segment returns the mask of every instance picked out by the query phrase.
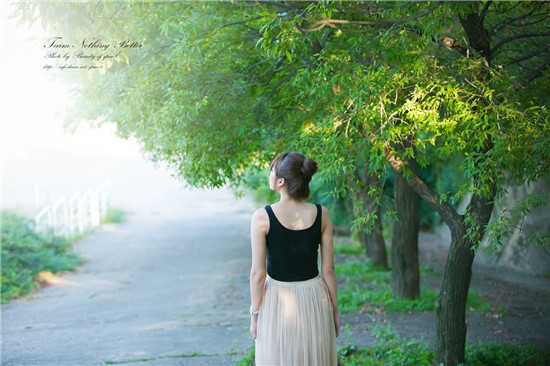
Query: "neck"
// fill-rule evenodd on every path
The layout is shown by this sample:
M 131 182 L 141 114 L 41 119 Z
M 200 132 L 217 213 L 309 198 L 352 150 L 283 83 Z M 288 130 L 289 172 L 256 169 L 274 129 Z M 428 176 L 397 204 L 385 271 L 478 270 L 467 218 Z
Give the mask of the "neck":
M 289 196 L 285 190 L 282 190 L 278 193 L 280 193 L 280 197 L 279 202 L 282 203 L 301 203 L 302 201 L 303 200 L 293 198 Z

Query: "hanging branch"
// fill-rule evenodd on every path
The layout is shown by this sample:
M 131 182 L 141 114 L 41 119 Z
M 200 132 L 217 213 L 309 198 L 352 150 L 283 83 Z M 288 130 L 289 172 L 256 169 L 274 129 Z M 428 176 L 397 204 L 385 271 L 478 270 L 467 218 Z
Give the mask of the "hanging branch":
M 491 55 L 494 55 L 496 50 L 498 49 L 507 43 L 512 42 L 512 41 L 524 38 L 543 37 L 548 37 L 550 36 L 550 32 L 533 32 L 531 33 L 527 33 L 515 35 L 507 38 L 501 41 L 494 46 L 491 50 Z
M 311 27 L 307 28 L 303 28 L 296 25 L 296 28 L 305 33 L 309 33 L 321 30 L 322 29 L 327 26 L 333 28 L 337 28 L 337 24 L 363 25 L 372 26 L 389 27 L 405 23 L 427 16 L 440 6 L 443 4 L 439 1 L 438 3 L 422 13 L 417 13 L 416 15 L 396 20 L 384 21 L 357 21 L 341 19 L 326 19 L 320 20 L 314 23 Z
M 525 85 L 537 78 L 543 75 L 544 71 L 550 66 L 550 60 L 546 60 L 542 65 L 522 80 L 523 81 L 516 85 L 512 88 L 514 91 L 517 91 L 524 88 Z
M 534 52 L 518 58 L 509 61 L 506 65 L 507 66 L 521 62 L 536 56 L 544 52 L 550 48 L 550 43 L 549 43 L 540 48 Z

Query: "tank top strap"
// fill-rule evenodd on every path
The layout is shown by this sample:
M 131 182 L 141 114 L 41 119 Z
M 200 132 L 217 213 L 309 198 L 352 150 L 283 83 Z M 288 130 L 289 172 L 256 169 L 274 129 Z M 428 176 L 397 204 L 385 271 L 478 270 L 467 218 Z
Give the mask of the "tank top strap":
M 321 227 L 322 221 L 322 208 L 320 204 L 315 204 L 315 205 L 317 208 L 317 215 L 315 220 L 314 225 Z
M 268 215 L 269 219 L 270 229 L 274 226 L 274 224 L 278 222 L 270 205 L 268 205 L 264 207 Z

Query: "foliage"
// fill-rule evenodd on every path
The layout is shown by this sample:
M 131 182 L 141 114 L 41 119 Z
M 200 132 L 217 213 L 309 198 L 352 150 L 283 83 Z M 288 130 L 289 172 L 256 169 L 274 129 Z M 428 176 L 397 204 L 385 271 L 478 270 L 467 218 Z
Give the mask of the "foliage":
M 350 343 L 338 350 L 339 365 L 348 366 L 378 365 L 383 366 L 417 366 L 424 365 L 428 366 L 433 365 L 434 357 L 434 351 L 423 341 L 412 339 L 402 339 L 389 324 L 382 327 L 374 327 L 372 332 L 381 341 L 375 346 L 363 349 L 359 349 L 354 345 Z M 545 366 L 550 364 L 550 354 L 531 346 L 506 344 L 497 342 L 479 342 L 466 346 L 466 361 L 462 366 Z M 244 358 L 235 362 L 234 365 L 243 366 L 254 365 L 254 343 Z
M 447 161 L 436 160 L 431 165 L 419 170 L 418 175 L 429 187 L 434 187 L 435 192 L 445 192 L 452 196 L 458 193 L 461 187 L 468 186 L 468 182 L 459 169 L 462 158 L 452 157 Z M 424 200 L 420 200 L 418 209 L 419 225 L 421 230 L 433 230 L 444 222 L 436 211 L 427 204 Z M 391 210 L 391 206 L 387 207 L 393 202 L 394 196 L 394 180 L 395 172 L 389 171 L 386 175 L 384 186 L 384 193 L 387 198 L 381 202 L 383 202 L 382 206 L 384 211 Z M 450 204 L 456 209 L 461 202 L 455 200 Z
M 234 366 L 254 366 L 255 364 L 255 343 L 254 341 L 248 351 L 247 355 L 242 359 L 238 360 L 233 363 Z
M 418 365 L 424 365 L 428 366 L 433 364 L 434 355 L 433 351 L 428 347 L 426 343 L 418 340 L 407 340 L 400 338 L 394 330 L 387 326 L 382 328 L 378 327 L 373 329 L 373 333 L 381 340 L 378 345 L 353 352 L 345 352 L 351 347 L 345 347 L 339 351 L 340 355 L 340 363 L 342 366 L 375 365 L 385 366 Z
M 385 326 L 373 328 L 372 332 L 381 341 L 375 346 L 363 349 L 359 349 L 351 343 L 338 350 L 339 365 L 348 366 L 378 365 L 383 366 L 417 366 L 424 365 L 428 366 L 433 365 L 434 357 L 434 352 L 425 342 L 414 339 L 402 339 L 389 324 Z M 549 364 L 550 354 L 531 346 L 513 345 L 495 342 L 480 342 L 466 346 L 466 361 L 462 366 L 545 366 Z M 235 362 L 234 365 L 241 366 L 254 365 L 254 343 L 244 358 Z
M 390 366 L 415 365 L 432 365 L 434 361 L 434 352 L 425 342 L 413 339 L 403 339 L 389 326 L 373 328 L 373 332 L 380 340 L 379 345 L 359 350 L 351 344 L 339 350 L 341 366 L 378 365 Z M 550 354 L 531 346 L 513 345 L 495 342 L 480 342 L 466 346 L 466 361 L 462 366 L 544 366 L 549 364 Z
M 133 39 L 143 45 L 138 49 L 122 49 L 117 60 L 96 61 L 104 67 L 102 72 L 62 72 L 57 76 L 72 79 L 79 87 L 71 120 L 98 119 L 116 121 L 120 136 L 135 136 L 152 159 L 165 161 L 191 185 L 219 186 L 225 183 L 240 184 L 249 168 L 263 168 L 281 150 L 298 150 L 314 157 L 323 168 L 319 174 L 336 198 L 347 195 L 347 178 L 364 168 L 384 178 L 388 173 L 387 159 L 415 158 L 422 169 L 435 168 L 439 177 L 446 167 L 456 164 L 461 174 L 456 190 L 434 183 L 442 203 L 454 203 L 468 194 L 490 195 L 493 184 L 500 188 L 506 181 L 521 183 L 547 175 L 550 169 L 547 157 L 550 135 L 546 106 L 550 88 L 543 63 L 548 37 L 543 21 L 547 14 L 547 5 L 528 2 L 515 4 L 485 2 L 464 4 L 437 2 L 390 3 L 354 2 L 161 2 L 124 2 L 120 3 L 23 3 L 16 6 L 22 22 L 38 17 L 49 30 L 78 41 L 90 35 L 115 43 L 121 39 Z M 472 46 L 460 42 L 467 36 L 460 17 L 481 13 L 485 23 L 493 25 L 494 41 L 489 65 Z M 408 138 L 414 148 L 397 151 L 391 148 Z M 479 230 L 486 230 L 474 224 L 470 228 L 470 237 L 480 241 Z M 366 212 L 356 219 L 367 224 L 371 219 Z M 401 166 L 406 177 L 412 177 L 406 166 Z M 496 228 L 494 238 L 498 243 L 501 231 Z
M 46 236 L 38 234 L 33 230 L 33 226 L 31 221 L 10 211 L 2 211 L 1 246 L 2 277 L 1 281 L 2 293 L 2 303 L 29 293 L 38 286 L 37 279 L 38 273 L 44 271 L 55 273 L 72 270 L 83 262 L 79 256 L 68 251 L 71 247 L 71 242 L 63 237 L 55 236 Z
M 125 219 L 127 212 L 119 208 L 109 208 L 106 213 L 105 217 L 102 221 L 102 223 L 122 223 Z
M 350 244 L 349 240 L 345 240 L 344 238 L 339 237 L 335 237 L 333 246 L 335 255 L 336 254 L 359 255 L 365 255 L 365 247 L 359 244 L 359 242 L 354 240 Z
M 475 343 L 467 346 L 466 351 L 465 366 L 545 366 L 550 365 L 550 353 L 539 350 L 536 347 L 516 344 L 506 344 L 495 342 L 488 342 L 486 343 Z
M 396 299 L 391 296 L 391 272 L 377 268 L 367 260 L 348 259 L 345 263 L 334 265 L 339 278 L 344 278 L 345 284 L 338 292 L 338 298 L 339 308 L 342 312 L 357 311 L 380 313 L 391 312 L 434 311 L 439 292 L 423 290 L 418 300 Z M 471 312 L 486 312 L 490 310 L 490 304 L 477 291 L 471 290 L 468 293 L 467 310 Z M 432 269 L 421 268 L 422 275 L 435 275 Z

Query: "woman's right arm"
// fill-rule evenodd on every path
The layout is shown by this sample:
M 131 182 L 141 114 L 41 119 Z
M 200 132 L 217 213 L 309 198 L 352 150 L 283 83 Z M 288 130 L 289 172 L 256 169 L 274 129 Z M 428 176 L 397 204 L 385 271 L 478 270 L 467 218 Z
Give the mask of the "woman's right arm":
M 269 218 L 265 209 L 260 209 L 253 214 L 251 222 L 251 238 L 252 260 L 250 275 L 250 284 L 251 306 L 254 310 L 258 311 L 262 301 L 264 284 L 266 277 L 266 236 L 269 229 Z M 257 333 L 257 315 L 251 317 L 251 322 L 250 329 L 253 339 L 256 339 Z

